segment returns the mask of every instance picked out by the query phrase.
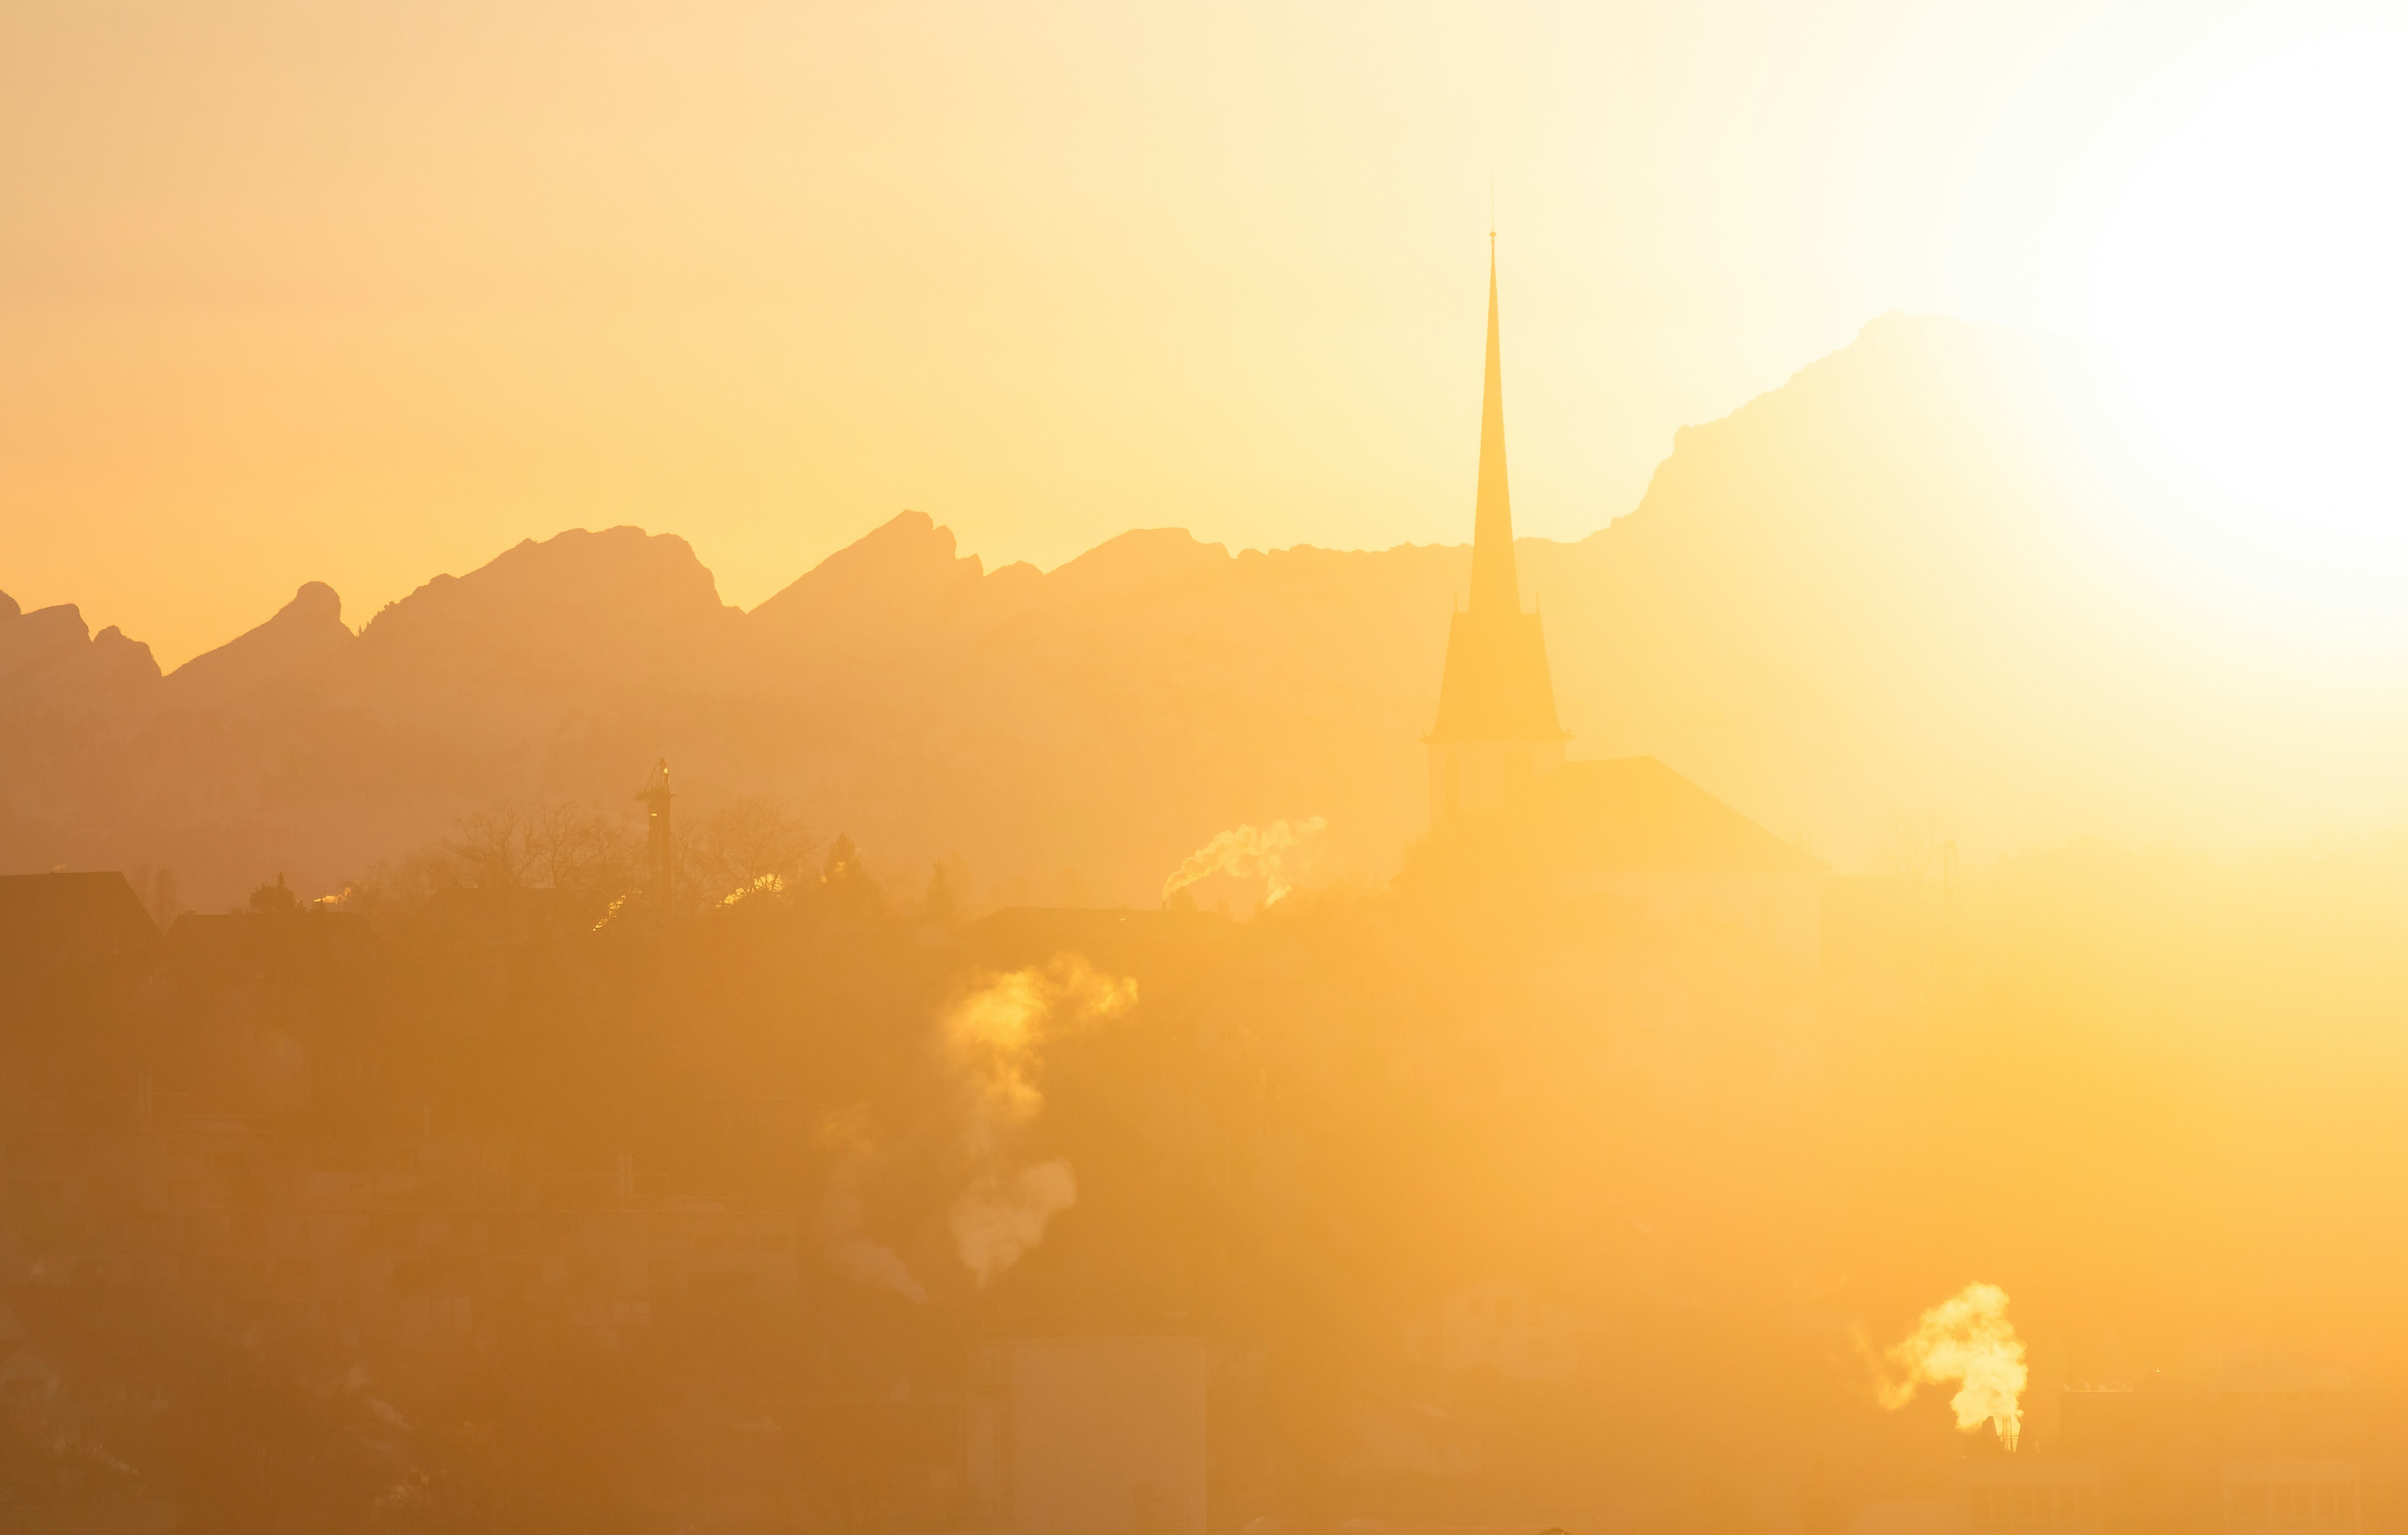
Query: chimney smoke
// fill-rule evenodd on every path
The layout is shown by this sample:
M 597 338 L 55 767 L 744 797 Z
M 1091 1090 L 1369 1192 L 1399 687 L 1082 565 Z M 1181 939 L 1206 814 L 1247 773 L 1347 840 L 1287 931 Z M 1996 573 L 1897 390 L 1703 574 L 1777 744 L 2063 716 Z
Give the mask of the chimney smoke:
M 1166 901 L 1182 889 L 1215 873 L 1226 873 L 1240 879 L 1264 878 L 1267 887 L 1264 906 L 1274 904 L 1292 891 L 1291 866 L 1303 852 L 1308 841 L 1326 829 L 1326 820 L 1315 815 L 1294 825 L 1281 819 L 1259 830 L 1247 824 L 1217 835 L 1190 856 L 1164 882 L 1161 897 Z
M 2007 1317 L 2008 1295 L 1997 1285 L 1976 1283 L 1924 1313 L 1914 1334 L 1885 1351 L 1885 1361 L 1899 1373 L 1879 1383 L 1884 1408 L 1896 1411 L 1913 1399 L 1918 1385 L 1956 1382 L 1960 1387 L 1951 1400 L 1958 1429 L 1971 1433 L 1986 1422 L 1994 1427 L 2005 1449 L 2016 1448 L 2021 1422 L 2019 1397 L 2028 1381 L 2024 1346 Z

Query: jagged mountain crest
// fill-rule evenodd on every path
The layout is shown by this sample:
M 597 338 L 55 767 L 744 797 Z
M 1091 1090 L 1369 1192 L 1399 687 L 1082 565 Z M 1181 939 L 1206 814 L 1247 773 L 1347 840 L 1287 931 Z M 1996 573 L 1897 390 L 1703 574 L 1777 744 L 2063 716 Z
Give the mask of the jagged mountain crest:
M 908 510 L 835 553 L 748 613 L 729 606 L 684 540 L 627 526 L 525 540 L 466 575 L 437 577 L 350 633 L 334 593 L 313 583 L 269 621 L 161 681 L 146 649 L 64 609 L 0 612 L 0 722 L 76 717 L 0 741 L 0 863 L 173 864 L 196 897 L 256 882 L 256 857 L 331 888 L 479 804 L 554 795 L 617 805 L 639 769 L 666 755 L 691 805 L 748 792 L 781 796 L 900 869 L 958 855 L 979 879 L 1143 897 L 1187 850 L 1239 822 L 1325 815 L 1333 870 L 1381 877 L 1420 826 L 1426 792 L 1415 741 L 1430 727 L 1447 618 L 1469 571 L 1467 546 L 1237 551 L 1160 527 L 1125 533 L 1048 573 L 1019 564 L 990 571 L 931 516 Z M 1653 755 L 1846 868 L 1900 811 L 1943 810 L 1969 845 L 2091 829 L 2164 836 L 2264 824 L 2268 806 L 2341 799 L 2253 790 L 2304 759 L 2318 723 L 2291 699 L 2240 691 L 2229 639 L 2128 618 L 2147 565 L 2138 520 L 2107 495 L 2038 350 L 2008 332 L 1945 320 L 1884 317 L 1852 344 L 1716 422 L 1683 430 L 1638 508 L 1579 542 L 1517 541 L 1524 590 L 1543 602 L 1559 711 L 1575 756 Z M 2351 813 L 2383 812 L 2378 785 L 2358 784 Z
M 189 660 L 166 677 L 166 692 L 181 707 L 201 707 L 321 681 L 355 653 L 358 638 L 341 620 L 341 598 L 329 584 L 309 581 L 271 619 L 224 645 Z

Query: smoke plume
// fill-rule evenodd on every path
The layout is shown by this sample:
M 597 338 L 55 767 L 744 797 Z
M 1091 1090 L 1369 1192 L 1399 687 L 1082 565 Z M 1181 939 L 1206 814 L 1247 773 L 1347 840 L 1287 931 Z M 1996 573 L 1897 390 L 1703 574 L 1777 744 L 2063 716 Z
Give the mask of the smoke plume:
M 1025 1168 L 1008 1176 L 994 1172 L 982 1173 L 956 1201 L 949 1217 L 958 1252 L 982 1286 L 1005 1270 L 1040 1242 L 1050 1218 L 1076 1203 L 1076 1179 L 1068 1162 L 1056 1158 Z
M 2020 1431 L 2019 1397 L 2028 1381 L 2024 1346 L 2006 1315 L 2008 1295 L 1997 1285 L 1976 1283 L 1924 1313 L 1914 1334 L 1887 1350 L 1885 1359 L 1899 1373 L 1880 1383 L 1883 1406 L 1893 1411 L 1911 1400 L 1919 1385 L 1960 1383 L 1951 1402 L 1959 1430 L 1971 1432 L 1986 1422 L 1994 1426 L 2003 1445 L 2014 1449 Z
M 831 1259 L 853 1281 L 891 1291 L 915 1302 L 924 1302 L 927 1294 L 898 1254 L 863 1232 L 863 1186 L 876 1154 L 865 1111 L 855 1109 L 832 1113 L 820 1123 L 817 1140 L 836 1154 L 817 1229 Z
M 1326 819 L 1315 815 L 1292 826 L 1284 820 L 1275 821 L 1260 830 L 1247 825 L 1220 833 L 1192 854 L 1165 882 L 1161 895 L 1166 901 L 1178 891 L 1216 872 L 1242 879 L 1262 878 L 1267 882 L 1266 906 L 1280 900 L 1294 887 L 1288 876 L 1291 864 L 1308 839 L 1326 829 Z
M 1076 1178 L 1068 1163 L 1058 1159 L 1015 1168 L 1009 1157 L 1013 1141 L 1040 1113 L 1044 1102 L 1037 1079 L 1044 1043 L 1124 1013 L 1138 1000 L 1137 985 L 1131 979 L 1101 975 L 1079 955 L 1060 955 L 1043 965 L 988 978 L 944 1014 L 939 1040 L 962 1090 L 961 1142 L 974 1168 L 969 1184 L 953 1206 L 950 1221 L 960 1257 L 983 1287 L 1040 1242 L 1049 1220 L 1076 1202 Z

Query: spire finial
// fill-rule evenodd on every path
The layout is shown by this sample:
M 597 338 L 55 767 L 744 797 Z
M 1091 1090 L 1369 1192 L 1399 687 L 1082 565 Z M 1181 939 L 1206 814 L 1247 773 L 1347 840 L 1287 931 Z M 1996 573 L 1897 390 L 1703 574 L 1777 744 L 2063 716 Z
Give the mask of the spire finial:
M 1487 307 L 1485 356 L 1476 500 L 1473 570 L 1469 611 L 1509 613 L 1520 610 L 1506 466 L 1501 381 L 1498 280 L 1492 231 L 1492 258 Z

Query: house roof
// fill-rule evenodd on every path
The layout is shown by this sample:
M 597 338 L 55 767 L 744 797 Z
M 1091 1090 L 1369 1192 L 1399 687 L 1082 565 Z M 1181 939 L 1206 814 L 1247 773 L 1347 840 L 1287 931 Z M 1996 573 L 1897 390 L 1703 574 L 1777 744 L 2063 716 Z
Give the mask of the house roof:
M 108 871 L 0 875 L 0 964 L 44 969 L 132 965 L 145 967 L 156 960 L 162 944 L 159 930 L 121 872 Z
M 1827 866 L 1763 827 L 1653 756 L 1598 761 L 1567 762 L 1541 777 L 1498 815 L 1493 833 L 1503 852 L 1535 865 L 1570 871 L 1823 873 Z

